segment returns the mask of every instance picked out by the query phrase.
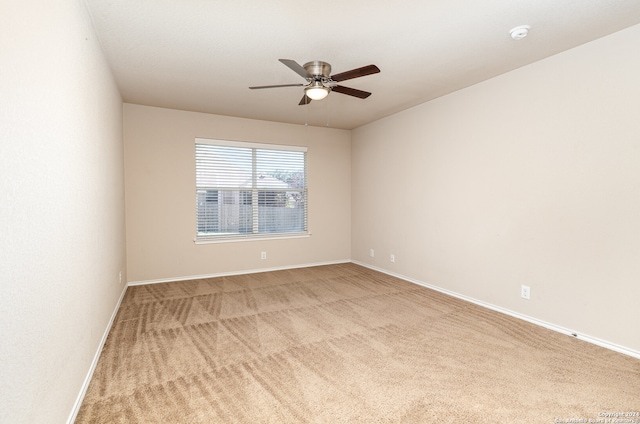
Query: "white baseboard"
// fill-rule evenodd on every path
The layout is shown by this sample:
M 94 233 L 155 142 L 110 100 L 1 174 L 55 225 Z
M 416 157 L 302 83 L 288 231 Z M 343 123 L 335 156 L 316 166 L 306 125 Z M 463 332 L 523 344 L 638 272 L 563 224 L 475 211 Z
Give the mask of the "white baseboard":
M 212 278 L 237 275 L 249 274 L 274 271 L 302 268 L 317 266 L 331 265 L 345 263 L 352 263 L 350 259 L 341 260 L 306 264 L 277 267 L 235 271 L 220 273 L 201 275 L 197 275 L 178 277 L 159 279 L 128 282 L 127 286 L 132 286 L 179 281 L 183 281 L 199 279 Z
M 98 347 L 90 366 L 88 373 L 81 387 L 81 390 L 74 404 L 73 408 L 67 421 L 67 424 L 73 424 L 77 416 L 90 383 L 94 372 L 97 365 L 103 348 L 112 326 L 122 301 L 126 292 L 127 286 L 125 285 L 116 304 L 110 319 Z
M 355 264 L 410 282 L 439 292 L 483 307 L 520 319 L 545 328 L 570 336 L 574 337 L 592 344 L 636 358 L 640 359 L 640 352 L 594 337 L 585 334 L 581 334 L 575 331 L 525 315 L 476 299 L 429 284 L 423 282 L 415 279 L 364 263 L 357 261 L 351 261 Z

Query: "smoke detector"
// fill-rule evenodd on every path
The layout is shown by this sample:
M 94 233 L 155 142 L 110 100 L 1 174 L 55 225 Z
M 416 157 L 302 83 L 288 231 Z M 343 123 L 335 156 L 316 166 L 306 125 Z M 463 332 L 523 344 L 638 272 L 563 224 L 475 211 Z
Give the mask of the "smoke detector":
M 530 25 L 522 25 L 514 28 L 509 31 L 509 32 L 511 36 L 514 40 L 520 40 L 526 37 L 527 36 L 530 29 Z

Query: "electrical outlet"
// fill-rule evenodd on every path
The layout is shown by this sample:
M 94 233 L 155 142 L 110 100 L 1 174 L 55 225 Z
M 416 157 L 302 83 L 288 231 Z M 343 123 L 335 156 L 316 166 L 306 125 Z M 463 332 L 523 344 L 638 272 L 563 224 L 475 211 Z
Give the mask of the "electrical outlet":
M 530 300 L 530 287 L 525 285 L 521 285 L 521 297 L 524 299 Z
M 264 252 L 261 252 L 261 259 L 263 260 L 267 259 L 267 255 L 266 251 L 262 251 Z
M 374 257 L 374 249 L 370 249 L 369 257 L 370 255 L 370 257 Z
M 395 263 L 395 256 L 396 255 L 392 254 L 390 256 L 390 262 Z

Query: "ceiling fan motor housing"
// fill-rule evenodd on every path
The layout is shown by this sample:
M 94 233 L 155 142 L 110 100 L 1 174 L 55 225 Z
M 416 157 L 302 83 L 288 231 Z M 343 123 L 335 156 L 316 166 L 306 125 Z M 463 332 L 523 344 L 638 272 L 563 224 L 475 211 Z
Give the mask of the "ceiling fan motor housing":
M 331 64 L 321 61 L 312 61 L 304 64 L 303 66 L 307 73 L 316 77 L 330 78 L 331 73 Z

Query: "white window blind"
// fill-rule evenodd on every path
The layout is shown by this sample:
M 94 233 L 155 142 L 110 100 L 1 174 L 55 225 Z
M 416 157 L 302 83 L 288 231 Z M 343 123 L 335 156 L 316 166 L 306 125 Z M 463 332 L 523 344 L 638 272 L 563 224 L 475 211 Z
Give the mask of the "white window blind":
M 307 234 L 306 147 L 285 146 L 217 140 L 196 139 L 195 149 L 196 163 L 196 201 L 197 231 L 196 241 L 217 241 L 263 237 L 275 237 Z

